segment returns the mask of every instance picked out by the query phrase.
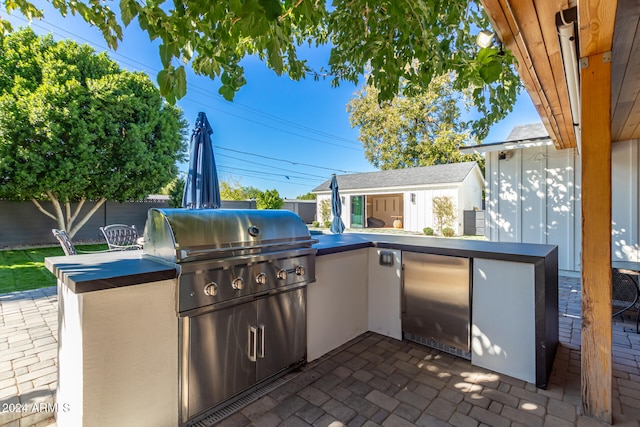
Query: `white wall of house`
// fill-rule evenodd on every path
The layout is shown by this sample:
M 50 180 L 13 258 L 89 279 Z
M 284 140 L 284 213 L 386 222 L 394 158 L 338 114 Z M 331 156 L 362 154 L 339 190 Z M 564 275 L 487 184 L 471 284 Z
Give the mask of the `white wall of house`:
M 433 197 L 447 196 L 452 198 L 457 210 L 457 217 L 454 227 L 457 235 L 462 235 L 464 229 L 463 224 L 463 211 L 481 207 L 482 201 L 482 193 L 485 184 L 480 170 L 476 165 L 462 182 L 458 183 L 439 185 L 423 185 L 400 188 L 387 188 L 351 190 L 340 190 L 340 194 L 343 200 L 341 217 L 346 227 L 351 229 L 351 197 L 364 195 L 368 197 L 367 203 L 371 201 L 371 196 L 395 195 L 402 194 L 402 214 L 403 229 L 407 231 L 422 232 L 425 227 L 431 227 L 435 229 L 432 201 Z M 332 201 L 330 192 L 325 193 L 317 193 L 317 220 L 322 222 L 321 208 L 323 200 Z M 372 216 L 371 206 L 367 206 L 365 217 Z M 391 227 L 393 221 L 385 218 L 386 226 Z M 411 201 L 414 194 L 415 201 Z
M 424 189 L 408 191 L 404 193 L 405 200 L 403 220 L 404 230 L 418 232 L 422 232 L 425 227 L 429 227 L 434 228 L 435 222 L 433 214 L 432 198 L 437 197 L 451 197 L 457 207 L 460 204 L 459 199 L 459 192 L 458 185 L 451 185 L 449 186 L 441 186 Z M 416 194 L 416 202 L 412 204 L 411 199 L 411 193 Z M 462 228 L 458 229 L 455 227 L 457 235 L 462 233 Z M 459 217 L 461 222 L 462 217 L 460 213 Z
M 640 152 L 637 141 L 614 143 L 612 147 L 612 257 L 614 261 L 640 261 L 640 250 L 639 246 L 640 236 L 638 214 L 640 195 L 640 176 L 638 169 L 640 162 Z
M 511 150 L 511 158 L 499 160 L 499 152 L 486 153 L 487 216 L 486 232 L 489 240 L 500 241 L 554 244 L 559 246 L 559 270 L 580 271 L 581 226 L 581 167 L 580 158 L 575 150 L 557 150 L 551 145 L 541 146 Z M 640 195 L 640 152 L 637 141 L 615 142 L 612 149 L 612 261 L 640 261 L 640 236 L 638 214 Z
M 480 185 L 474 185 L 472 189 L 470 185 L 459 184 L 446 186 L 435 186 L 427 189 L 423 188 L 389 192 L 366 192 L 367 196 L 390 194 L 403 194 L 403 208 L 402 215 L 403 229 L 409 231 L 422 232 L 425 227 L 430 227 L 434 228 L 435 222 L 433 215 L 432 197 L 451 197 L 456 207 L 457 217 L 454 228 L 459 236 L 463 233 L 463 211 L 472 209 L 481 206 L 482 189 Z M 362 191 L 353 193 L 346 191 L 340 194 L 344 199 L 341 216 L 346 227 L 351 228 L 351 196 L 363 195 Z M 317 219 L 321 221 L 321 210 L 322 200 L 332 201 L 330 194 L 317 194 Z M 392 222 L 387 221 L 386 226 L 392 226 Z M 412 202 L 412 194 L 415 194 L 415 202 Z M 371 216 L 371 212 L 367 212 L 367 216 Z
M 461 202 L 457 204 L 458 214 L 458 225 L 457 234 L 462 234 L 464 229 L 463 219 L 465 210 L 480 210 L 482 207 L 482 192 L 485 186 L 484 179 L 479 168 L 473 170 L 458 187 L 458 195 L 457 199 Z
M 538 147 L 524 148 L 506 151 L 506 159 L 499 159 L 500 152 L 489 152 L 486 157 L 487 197 L 486 210 L 487 216 L 486 232 L 489 240 L 496 241 L 554 244 L 559 246 L 559 269 L 571 271 L 579 270 L 580 254 L 580 188 L 575 184 L 580 182 L 580 162 L 574 150 L 556 150 L 553 145 L 544 145 Z

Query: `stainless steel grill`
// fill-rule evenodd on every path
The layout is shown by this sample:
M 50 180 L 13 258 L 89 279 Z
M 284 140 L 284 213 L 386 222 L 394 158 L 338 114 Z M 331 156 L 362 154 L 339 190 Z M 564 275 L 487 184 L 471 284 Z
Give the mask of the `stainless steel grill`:
M 283 375 L 306 360 L 306 284 L 315 281 L 315 241 L 300 218 L 288 210 L 222 210 L 150 209 L 145 229 L 144 255 L 177 264 L 179 271 L 176 312 L 179 318 L 181 414 L 182 424 L 188 424 L 253 390 L 267 380 Z

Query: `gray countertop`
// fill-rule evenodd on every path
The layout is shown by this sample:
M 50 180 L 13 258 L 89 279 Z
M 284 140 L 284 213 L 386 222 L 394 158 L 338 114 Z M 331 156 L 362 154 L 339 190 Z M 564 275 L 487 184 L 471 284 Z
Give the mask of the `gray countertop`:
M 557 246 L 548 245 L 479 241 L 475 240 L 441 238 L 422 236 L 409 236 L 366 233 L 346 233 L 338 235 L 328 234 L 313 234 L 318 241 L 314 246 L 318 251 L 318 256 L 371 247 L 375 247 L 425 253 L 473 258 L 484 258 L 520 262 L 536 263 L 544 259 L 557 250 Z M 166 263 L 151 257 L 146 256 L 140 251 L 119 251 L 71 256 L 51 257 L 45 259 L 45 266 L 74 293 L 81 293 L 178 278 L 178 269 L 176 264 Z
M 485 258 L 521 262 L 534 262 L 539 259 L 543 259 L 558 248 L 554 245 L 550 245 L 519 243 L 495 242 L 476 240 L 421 236 L 393 235 L 366 233 L 347 233 L 337 235 L 331 234 L 313 235 L 319 241 L 315 246 L 318 250 L 318 256 L 334 253 L 368 247 L 374 247 L 435 254 L 475 258 Z
M 52 273 L 74 293 L 81 293 L 172 279 L 178 276 L 176 265 L 161 262 L 144 256 L 141 251 L 118 251 L 70 256 L 49 257 L 45 259 L 45 265 Z

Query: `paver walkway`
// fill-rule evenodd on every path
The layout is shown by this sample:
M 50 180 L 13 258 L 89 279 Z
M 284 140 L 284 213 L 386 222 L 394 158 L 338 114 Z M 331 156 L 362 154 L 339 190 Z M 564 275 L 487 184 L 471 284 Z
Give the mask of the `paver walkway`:
M 571 426 L 603 426 L 592 419 L 580 415 L 580 280 L 561 276 L 559 293 L 560 327 L 560 344 L 548 390 L 542 390 L 529 383 L 473 366 L 468 361 L 412 343 L 398 341 L 373 333 L 366 333 L 320 359 L 305 366 L 299 374 L 283 385 L 220 422 L 221 426 L 372 426 Z M 57 301 L 54 287 L 42 290 L 0 296 L 0 401 L 24 404 L 51 403 L 55 388 Z M 615 426 L 640 426 L 640 335 L 624 330 L 635 323 L 613 319 L 613 409 Z M 0 413 L 0 426 L 51 425 L 51 412 L 34 412 L 21 419 L 14 413 Z
M 0 426 L 46 426 L 52 424 L 52 411 L 57 381 L 57 335 L 58 319 L 56 286 L 28 291 L 0 294 L 0 406 Z

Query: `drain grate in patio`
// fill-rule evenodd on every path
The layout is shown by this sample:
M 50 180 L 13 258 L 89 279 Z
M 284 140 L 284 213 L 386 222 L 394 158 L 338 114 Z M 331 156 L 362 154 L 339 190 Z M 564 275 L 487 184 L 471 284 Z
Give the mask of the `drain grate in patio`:
M 268 383 L 265 385 L 246 395 L 242 396 L 238 399 L 221 408 L 217 409 L 210 413 L 206 414 L 187 424 L 186 427 L 208 427 L 216 425 L 216 424 L 264 396 L 297 376 L 297 373 L 294 371 Z

